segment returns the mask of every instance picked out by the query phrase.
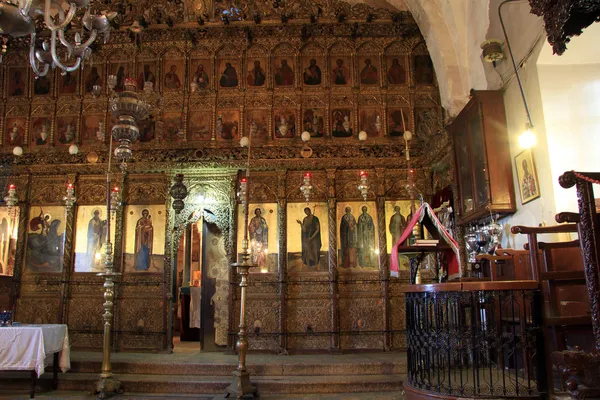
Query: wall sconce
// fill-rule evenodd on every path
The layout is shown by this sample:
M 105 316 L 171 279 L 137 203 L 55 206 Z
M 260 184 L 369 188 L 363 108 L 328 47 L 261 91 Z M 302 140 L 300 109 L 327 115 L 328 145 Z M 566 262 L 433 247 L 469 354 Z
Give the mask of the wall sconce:
M 9 214 L 11 211 L 18 202 L 18 198 L 16 194 L 16 186 L 13 184 L 9 184 L 8 189 L 8 195 L 4 198 Z
M 111 191 L 110 200 L 110 211 L 112 216 L 114 216 L 116 212 L 121 206 L 122 205 L 121 198 L 121 193 L 119 187 L 115 186 Z
M 515 73 L 527 117 L 527 121 L 525 131 L 519 136 L 519 143 L 521 147 L 528 148 L 534 146 L 536 142 L 535 136 L 532 130 L 534 126 L 532 122 L 531 115 L 528 105 L 519 73 L 512 51 L 504 23 L 501 10 L 503 5 L 509 2 L 519 1 L 517 0 L 505 0 L 498 6 L 498 14 L 504 36 Z
M 304 196 L 307 203 L 308 205 L 313 190 L 312 181 L 312 177 L 311 173 L 308 172 L 304 174 L 302 187 L 301 185 L 300 190 Z
M 362 196 L 365 202 L 366 200 L 367 202 L 368 191 L 369 189 L 367 172 L 365 171 L 361 171 L 360 174 L 360 182 L 358 186 L 357 187 Z
M 246 196 L 247 192 L 248 184 L 247 178 L 241 178 L 240 183 L 239 189 L 237 195 L 238 195 L 238 199 L 243 203 L 245 203 L 247 198 Z
M 182 174 L 176 174 L 175 179 L 175 184 L 171 187 L 170 192 L 171 198 L 172 196 L 174 200 L 172 206 L 176 213 L 178 214 L 183 210 L 184 206 L 183 198 L 186 198 L 188 193 L 187 188 L 183 183 L 184 175 Z
M 67 211 L 68 213 L 76 202 L 76 198 L 74 190 L 74 186 L 71 182 L 67 184 L 66 194 L 63 198 Z

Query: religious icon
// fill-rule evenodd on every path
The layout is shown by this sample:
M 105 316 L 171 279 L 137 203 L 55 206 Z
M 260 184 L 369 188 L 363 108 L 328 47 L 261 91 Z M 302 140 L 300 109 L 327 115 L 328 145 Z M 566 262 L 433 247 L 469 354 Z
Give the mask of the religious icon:
M 295 126 L 296 114 L 294 110 L 274 110 L 274 130 L 276 138 L 293 138 L 295 135 Z
M 344 211 L 345 212 L 341 219 L 340 226 L 340 235 L 341 263 L 342 268 L 353 268 L 357 266 L 357 249 L 358 245 L 357 228 L 357 222 L 352 212 L 351 207 L 347 206 Z
M 305 109 L 303 116 L 303 130 L 309 132 L 311 136 L 316 138 L 323 137 L 325 133 L 324 110 L 320 109 Z
M 100 114 L 93 114 L 91 115 L 84 115 L 82 118 L 82 143 L 85 144 L 101 143 L 104 142 L 104 137 L 101 136 L 103 135 L 105 136 L 110 134 L 110 132 L 100 132 L 100 139 L 99 137 L 100 123 L 104 124 L 104 115 Z
M 156 122 L 153 117 L 154 116 L 149 116 L 149 118 L 145 120 L 138 123 L 139 133 L 140 131 L 139 141 L 142 143 L 146 143 L 150 142 L 155 139 Z
M 69 145 L 74 143 L 76 135 L 77 121 L 77 117 L 71 116 L 73 117 L 57 117 L 56 121 L 56 125 L 55 144 L 60 145 Z
M 18 232 L 19 211 L 14 209 L 9 212 L 7 207 L 0 207 L 0 276 L 13 276 L 14 272 L 14 265 L 15 261 Z M 16 211 L 15 215 L 12 211 Z
M 293 65 L 293 57 L 284 57 L 286 58 L 277 57 L 274 62 L 275 63 L 274 68 L 275 71 L 274 76 L 275 86 L 293 86 L 295 77 L 294 71 L 290 65 Z
M 44 146 L 50 144 L 50 118 L 46 117 L 37 117 L 32 120 L 31 125 L 31 129 L 30 133 L 31 143 L 37 146 Z
M 519 185 L 522 205 L 536 198 L 540 197 L 539 185 L 533 155 L 530 149 L 527 149 L 516 156 L 515 159 L 517 174 Z
M 124 258 L 125 272 L 138 273 L 148 272 L 151 273 L 161 273 L 163 269 L 164 265 L 165 223 L 165 205 L 128 205 L 125 209 L 125 219 L 124 223 L 125 227 L 125 250 Z
M 181 66 L 182 62 L 169 62 L 164 64 L 168 67 L 168 72 L 164 76 L 164 91 L 176 91 L 182 88 L 181 80 L 180 76 L 182 68 L 177 68 Z
M 151 83 L 154 90 L 157 88 L 156 75 L 156 63 L 153 61 L 145 61 L 138 64 L 138 70 L 137 85 L 140 90 L 144 90 L 146 87 L 146 83 Z
M 198 141 L 211 140 L 211 125 L 212 113 L 207 111 L 193 111 L 189 113 L 188 126 L 188 141 Z
M 84 86 L 86 94 L 92 93 L 94 86 L 103 86 L 102 74 L 103 75 L 103 65 L 93 65 L 86 68 L 87 73 L 85 77 Z
M 415 84 L 421 84 L 430 85 L 434 83 L 434 70 L 431 58 L 427 55 L 415 55 L 414 58 Z
M 367 206 L 362 206 L 361 208 L 362 214 L 358 217 L 357 230 L 358 260 L 358 265 L 362 268 L 370 268 L 374 267 L 378 264 L 376 260 L 375 229 L 374 221 L 371 215 L 369 215 Z
M 410 130 L 409 126 L 410 120 L 410 112 L 409 108 L 401 108 L 397 109 L 388 109 L 388 124 L 389 136 L 395 137 L 402 136 L 406 130 Z
M 26 95 L 27 77 L 27 70 L 24 68 L 9 68 L 8 77 L 8 96 L 14 96 L 14 97 Z
M 353 132 L 351 118 L 351 110 L 347 109 L 341 109 L 337 110 L 332 110 L 332 137 L 351 137 Z
M 192 60 L 191 69 L 193 72 L 190 83 L 190 91 L 195 92 L 194 87 L 201 90 L 209 87 L 210 82 L 209 78 L 209 74 L 211 67 L 210 60 Z
M 74 272 L 102 272 L 105 268 L 105 246 L 107 231 L 107 223 L 105 211 L 105 207 L 100 205 L 78 205 L 77 210 L 75 244 L 75 255 Z M 115 230 L 111 228 L 111 242 L 114 242 L 115 234 Z
M 50 72 L 44 76 L 34 77 L 34 95 L 46 95 L 50 94 L 52 86 L 52 75 Z
M 26 118 L 7 118 L 6 123 L 5 130 L 6 136 L 5 134 L 6 141 L 4 142 L 12 146 L 19 146 L 24 144 L 25 135 L 26 127 Z
M 430 108 L 420 107 L 415 109 L 415 124 L 416 122 L 415 133 L 416 139 L 420 139 L 431 138 L 441 129 L 442 125 L 438 111 L 434 108 Z
M 240 128 L 239 124 L 240 116 L 239 111 L 235 110 L 221 110 L 223 111 L 218 111 L 215 128 L 215 131 L 217 140 L 235 140 L 239 138 L 240 132 Z
M 79 72 L 77 70 L 73 72 L 65 72 L 65 75 L 60 76 L 59 81 L 59 94 L 74 94 L 77 92 L 77 88 Z
M 392 246 L 395 245 L 400 238 L 406 226 L 407 221 L 401 212 L 401 207 L 398 205 L 394 205 L 394 213 L 391 217 L 389 223 L 389 232 L 391 236 L 391 240 Z
M 318 267 L 320 258 L 320 252 L 322 244 L 321 239 L 321 228 L 319 218 L 314 214 L 310 207 L 306 207 L 303 209 L 305 216 L 302 221 L 299 218 L 296 222 L 300 225 L 302 245 L 302 263 L 309 268 Z
M 303 75 L 304 84 L 307 85 L 312 85 L 312 86 L 321 84 L 321 70 L 317 64 L 317 60 L 314 58 L 309 59 L 309 65 L 305 67 Z
M 246 118 L 246 133 L 251 136 L 251 139 L 260 139 L 264 140 L 269 138 L 268 124 L 269 114 L 269 110 L 263 109 L 258 110 L 248 110 Z
M 238 87 L 238 76 L 236 68 L 232 64 L 231 62 L 226 62 L 221 74 L 220 81 L 220 87 Z
M 252 68 L 248 72 L 247 76 L 247 80 L 248 86 L 264 86 L 266 79 L 266 73 L 264 69 L 261 65 L 261 60 L 253 60 Z M 248 65 L 250 69 L 250 61 L 248 62 Z
M 182 117 L 181 113 L 177 112 L 165 112 L 162 119 L 163 135 L 164 140 L 170 143 L 175 143 L 180 142 L 185 140 L 183 127 L 182 124 Z
M 135 233 L 134 269 L 138 271 L 146 271 L 150 270 L 152 251 L 154 230 L 152 222 L 152 217 L 148 209 L 143 209 L 141 215 L 136 224 Z
M 115 92 L 122 92 L 125 88 L 125 80 L 128 76 L 128 72 L 126 66 L 127 65 L 122 65 L 114 63 L 111 66 L 111 74 L 116 75 L 116 84 L 114 88 Z
M 266 219 L 262 216 L 262 212 L 261 208 L 255 208 L 254 213 L 255 214 L 249 222 L 248 231 L 250 242 L 250 246 L 252 263 L 257 265 L 262 268 L 266 265 L 268 249 L 268 225 Z
M 405 58 L 402 56 L 393 56 L 388 58 L 388 62 L 389 68 L 387 72 L 387 80 L 389 85 L 401 85 L 406 84 L 406 77 Z M 389 64 L 391 60 L 391 65 Z
M 380 135 L 382 126 L 381 119 L 378 109 L 361 109 L 359 115 L 359 120 L 360 130 L 366 132 L 371 137 L 376 137 Z
M 377 68 L 373 64 L 371 58 L 366 58 L 362 61 L 364 62 L 364 66 L 361 71 L 359 77 L 360 75 L 360 80 L 362 84 L 369 85 L 378 84 L 378 72 Z
M 35 206 L 30 208 L 30 214 L 28 228 L 26 263 L 26 269 L 32 272 L 51 272 L 58 273 L 62 271 L 63 263 L 64 241 L 64 225 L 59 217 L 64 216 L 65 211 L 64 207 L 56 206 Z
M 349 63 L 345 58 L 340 57 L 335 59 L 335 63 L 332 68 L 332 81 L 333 85 L 345 85 L 350 83 L 350 76 L 348 67 Z

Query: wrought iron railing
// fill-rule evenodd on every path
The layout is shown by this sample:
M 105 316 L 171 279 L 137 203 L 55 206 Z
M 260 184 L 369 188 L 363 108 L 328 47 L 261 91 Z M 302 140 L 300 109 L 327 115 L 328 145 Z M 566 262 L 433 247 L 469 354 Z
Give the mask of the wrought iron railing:
M 489 290 L 465 290 L 467 283 L 432 285 L 406 292 L 407 352 L 408 371 L 407 384 L 414 389 L 451 396 L 477 398 L 540 397 L 546 394 L 545 360 L 541 324 L 542 307 L 539 291 L 535 289 L 535 281 L 530 285 L 521 285 L 522 289 L 510 289 L 512 282 L 491 282 L 487 284 L 474 284 L 473 288 L 489 287 Z

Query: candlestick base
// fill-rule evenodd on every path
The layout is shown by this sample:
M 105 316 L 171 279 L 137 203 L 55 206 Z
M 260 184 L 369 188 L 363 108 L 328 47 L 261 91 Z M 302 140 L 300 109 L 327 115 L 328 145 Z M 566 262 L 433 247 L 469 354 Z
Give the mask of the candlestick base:
M 105 399 L 110 397 L 114 395 L 123 393 L 123 390 L 121 388 L 121 382 L 111 375 L 106 377 L 101 377 L 99 381 L 96 384 L 95 394 L 97 394 L 97 399 Z
M 227 387 L 224 398 L 228 398 L 230 395 L 234 395 L 236 399 L 241 399 L 247 394 L 251 394 L 255 397 L 258 397 L 258 393 L 256 388 L 251 384 L 249 379 L 250 375 L 248 371 L 239 369 L 231 373 L 234 377 L 233 381 L 229 387 Z

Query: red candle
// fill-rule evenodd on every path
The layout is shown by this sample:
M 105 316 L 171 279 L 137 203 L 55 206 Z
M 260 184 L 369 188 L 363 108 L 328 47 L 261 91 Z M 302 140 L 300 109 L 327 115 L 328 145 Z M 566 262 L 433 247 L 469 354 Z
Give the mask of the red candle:
M 9 184 L 9 190 L 12 189 L 16 189 L 16 185 L 12 184 Z
M 68 183 L 67 188 L 72 189 L 73 188 L 73 184 L 72 183 Z
M 241 178 L 241 183 L 243 183 L 243 184 L 247 182 L 247 179 L 245 178 Z
M 310 178 L 312 176 L 311 173 L 307 172 L 306 174 L 305 172 L 305 177 L 309 177 Z
M 361 177 L 366 176 L 367 176 L 367 172 L 365 171 L 361 171 L 360 174 Z
M 119 188 L 115 186 L 113 189 L 113 192 L 119 192 L 120 189 Z

